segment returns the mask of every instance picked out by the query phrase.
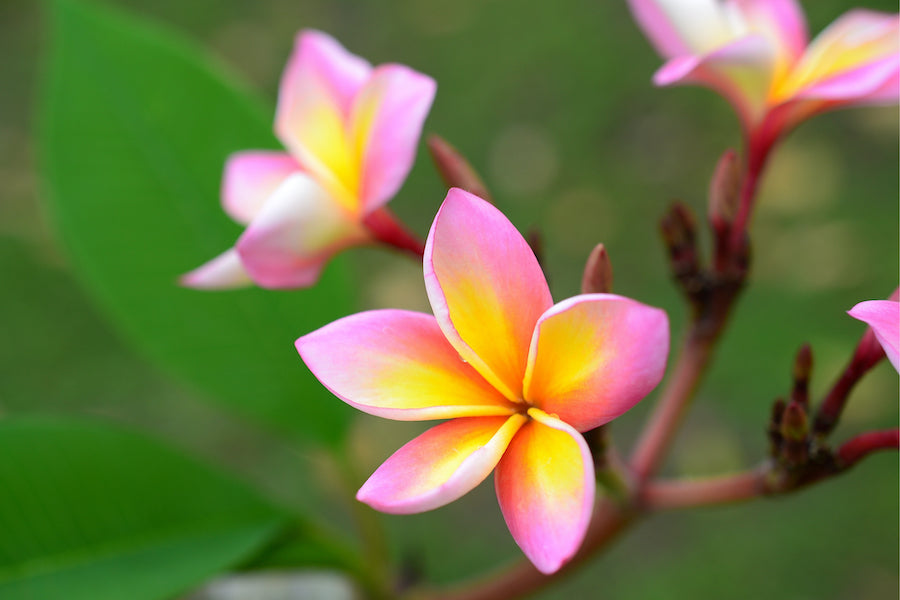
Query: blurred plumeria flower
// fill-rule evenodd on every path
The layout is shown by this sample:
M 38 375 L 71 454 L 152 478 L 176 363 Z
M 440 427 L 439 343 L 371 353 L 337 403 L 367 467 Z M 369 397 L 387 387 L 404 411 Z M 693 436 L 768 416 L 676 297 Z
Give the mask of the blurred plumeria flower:
M 297 340 L 297 351 L 317 378 L 343 401 L 369 414 L 400 420 L 448 419 L 407 444 L 382 464 L 358 492 L 357 498 L 386 513 L 415 513 L 436 508 L 463 496 L 495 470 L 495 487 L 502 513 L 516 542 L 540 572 L 553 573 L 578 550 L 588 527 L 594 500 L 594 471 L 590 452 L 581 434 L 623 414 L 653 389 L 663 377 L 669 346 L 668 318 L 663 311 L 611 293 L 579 295 L 554 305 L 544 276 L 528 244 L 508 220 L 490 204 L 466 192 L 452 188 L 435 219 L 426 244 L 424 260 L 425 285 L 435 316 L 402 310 L 375 310 L 345 317 Z
M 894 299 L 888 300 L 872 300 L 859 303 L 848 312 L 849 315 L 869 325 L 876 338 L 881 345 L 887 357 L 896 370 L 900 371 L 900 302 Z
M 368 62 L 346 51 L 335 39 L 316 30 L 299 33 L 295 49 L 282 77 L 274 131 L 289 152 L 247 151 L 232 155 L 225 166 L 222 203 L 227 214 L 247 228 L 232 249 L 182 277 L 182 284 L 198 288 L 232 288 L 254 283 L 267 288 L 305 287 L 315 283 L 326 261 L 343 248 L 373 241 L 373 235 L 365 223 L 395 195 L 412 166 L 423 123 L 434 97 L 436 85 L 431 78 L 402 65 L 388 64 L 373 68 Z
M 728 99 L 736 109 L 751 145 L 763 152 L 781 135 L 806 118 L 823 111 L 851 105 L 896 103 L 900 89 L 900 35 L 900 16 L 860 9 L 848 11 L 809 43 L 804 15 L 796 0 L 628 0 L 633 15 L 652 43 L 667 62 L 653 77 L 656 85 L 697 84 L 712 88 Z

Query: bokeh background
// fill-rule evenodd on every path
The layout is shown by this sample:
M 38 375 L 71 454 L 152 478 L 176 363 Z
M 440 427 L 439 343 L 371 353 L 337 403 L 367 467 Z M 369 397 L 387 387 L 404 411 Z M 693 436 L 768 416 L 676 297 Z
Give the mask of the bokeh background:
M 543 234 L 546 270 L 556 299 L 577 293 L 583 261 L 596 242 L 607 244 L 615 270 L 615 291 L 668 309 L 675 339 L 681 331 L 685 311 L 669 281 L 655 223 L 670 199 L 679 198 L 703 213 L 708 178 L 720 152 L 740 143 L 737 121 L 724 100 L 701 88 L 653 89 L 649 79 L 660 61 L 630 19 L 625 3 L 602 0 L 399 0 L 391 2 L 299 0 L 122 0 L 114 3 L 179 31 L 228 64 L 274 105 L 279 76 L 299 28 L 322 28 L 374 63 L 399 61 L 436 77 L 440 88 L 425 131 L 444 135 L 482 172 L 500 207 L 521 230 L 536 228 Z M 864 329 L 844 312 L 860 300 L 886 297 L 898 283 L 898 120 L 896 107 L 835 112 L 805 123 L 779 148 L 765 181 L 753 227 L 754 263 L 750 284 L 666 467 L 668 475 L 714 475 L 757 463 L 766 453 L 765 424 L 771 401 L 788 390 L 792 354 L 806 341 L 815 351 L 813 396 L 821 399 Z M 349 506 L 335 500 L 343 491 L 319 451 L 288 442 L 211 404 L 185 384 L 166 376 L 131 349 L 81 288 L 41 204 L 41 179 L 33 136 L 42 64 L 49 40 L 41 2 L 4 0 L 0 4 L 0 340 L 0 414 L 59 412 L 102 416 L 138 426 L 242 475 L 281 503 L 298 505 L 350 530 Z M 630 600 L 663 598 L 892 599 L 898 596 L 898 455 L 889 452 L 872 457 L 843 477 L 791 496 L 741 506 L 657 514 L 644 522 L 601 557 L 539 598 L 599 597 Z M 383 518 L 392 552 L 437 582 L 450 582 L 518 557 L 488 483 L 452 505 L 424 515 Z M 355 250 L 350 260 L 365 291 L 360 308 L 399 307 L 428 310 L 419 265 L 381 250 Z M 869 375 L 854 394 L 834 439 L 844 439 L 864 430 L 897 425 L 899 377 L 886 363 Z M 359 415 L 350 440 L 360 482 L 389 454 L 423 427 Z M 415 169 L 391 206 L 423 236 L 445 192 L 422 147 Z M 803 1 L 814 34 L 851 6 L 845 0 Z M 649 399 L 614 425 L 613 435 L 622 449 L 628 449 L 653 399 Z M 897 10 L 894 1 L 867 0 L 870 9 Z

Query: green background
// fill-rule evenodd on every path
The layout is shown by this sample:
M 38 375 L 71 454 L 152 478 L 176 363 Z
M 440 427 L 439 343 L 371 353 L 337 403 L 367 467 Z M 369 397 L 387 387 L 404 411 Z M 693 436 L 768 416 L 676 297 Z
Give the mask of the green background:
M 496 196 L 497 204 L 522 231 L 536 226 L 544 234 L 545 264 L 557 300 L 576 293 L 583 259 L 598 240 L 606 243 L 616 271 L 616 291 L 667 309 L 677 338 L 684 313 L 668 277 L 654 222 L 670 199 L 678 197 L 702 212 L 709 175 L 720 152 L 740 143 L 736 120 L 724 100 L 701 88 L 653 89 L 648 80 L 660 61 L 630 19 L 623 2 L 592 1 L 412 0 L 392 2 L 159 0 L 115 2 L 187 35 L 243 77 L 273 105 L 280 73 L 299 28 L 322 28 L 374 63 L 399 61 L 436 77 L 440 88 L 425 131 L 441 134 L 468 155 Z M 41 58 L 51 41 L 41 2 L 6 0 L 0 4 L 0 280 L 0 415 L 51 411 L 104 417 L 138 426 L 239 473 L 281 504 L 294 505 L 348 527 L 350 506 L 331 499 L 342 491 L 322 451 L 290 441 L 219 407 L 182 380 L 166 375 L 130 347 L 78 285 L 44 210 L 34 137 Z M 669 474 L 716 474 L 757 462 L 765 451 L 764 427 L 770 401 L 788 390 L 791 357 L 800 343 L 811 342 L 815 353 L 814 397 L 821 398 L 864 328 L 843 313 L 858 301 L 888 296 L 898 275 L 897 110 L 893 108 L 851 110 L 825 115 L 802 125 L 778 151 L 764 183 L 753 231 L 755 258 L 750 285 L 667 466 Z M 898 593 L 898 454 L 873 456 L 848 475 L 798 494 L 744 506 L 655 515 L 575 576 L 539 597 L 564 598 L 601 591 L 604 598 L 896 598 Z M 448 582 L 517 556 L 488 482 L 460 501 L 426 515 L 383 518 L 395 557 L 415 561 L 434 580 Z M 419 266 L 382 250 L 351 252 L 350 265 L 365 293 L 357 308 L 400 307 L 428 310 Z M 883 363 L 859 387 L 834 438 L 840 440 L 867 429 L 897 425 L 898 376 Z M 423 426 L 358 416 L 349 443 L 358 464 L 358 482 Z M 445 191 L 422 150 L 415 169 L 391 207 L 424 235 Z M 850 7 L 843 1 L 804 2 L 813 33 Z M 651 403 L 649 399 L 613 427 L 616 441 L 627 449 Z M 866 6 L 895 11 L 895 4 L 883 0 Z

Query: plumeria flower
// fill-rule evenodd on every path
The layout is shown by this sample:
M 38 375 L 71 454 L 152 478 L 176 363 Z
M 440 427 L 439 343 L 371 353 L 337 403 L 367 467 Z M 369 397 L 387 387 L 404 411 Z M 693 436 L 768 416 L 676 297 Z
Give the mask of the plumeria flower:
M 809 43 L 804 14 L 796 0 L 628 0 L 633 15 L 657 50 L 668 62 L 653 76 L 656 85 L 699 84 L 715 90 L 732 102 L 753 145 L 767 146 L 802 120 L 823 111 L 851 105 L 896 103 L 900 89 L 900 16 L 861 9 L 848 11 Z
M 872 300 L 859 303 L 848 312 L 849 315 L 869 325 L 878 341 L 884 350 L 887 357 L 896 370 L 900 371 L 900 302 L 893 300 Z
M 348 316 L 297 340 L 297 350 L 315 376 L 340 399 L 369 414 L 399 420 L 448 419 L 402 447 L 382 464 L 357 493 L 357 499 L 387 513 L 415 513 L 440 507 L 466 494 L 494 471 L 497 498 L 512 536 L 532 563 L 543 573 L 553 573 L 578 550 L 588 527 L 594 500 L 594 471 L 590 452 L 581 433 L 603 424 L 626 412 L 658 384 L 664 372 L 669 345 L 668 318 L 663 311 L 614 294 L 584 294 L 554 305 L 545 278 L 531 249 L 511 223 L 494 206 L 462 190 L 452 188 L 438 213 L 427 238 L 424 260 L 425 284 L 434 315 L 400 310 L 377 310 Z
M 315 283 L 327 259 L 344 248 L 374 241 L 365 221 L 394 197 L 412 166 L 421 129 L 436 92 L 434 80 L 403 65 L 387 64 L 373 68 L 368 62 L 346 51 L 336 40 L 319 31 L 301 31 L 282 78 L 274 130 L 288 152 L 250 151 L 235 153 L 226 163 L 222 189 L 225 213 L 247 227 L 233 248 L 181 278 L 186 286 L 201 288 L 230 288 L 254 283 L 267 288 L 305 287 Z

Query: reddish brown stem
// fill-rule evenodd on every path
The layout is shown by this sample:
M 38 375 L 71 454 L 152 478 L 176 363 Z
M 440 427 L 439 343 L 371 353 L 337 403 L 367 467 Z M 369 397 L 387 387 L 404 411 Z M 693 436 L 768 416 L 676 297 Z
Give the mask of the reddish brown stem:
M 768 468 L 764 467 L 752 471 L 704 479 L 686 480 L 665 480 L 648 482 L 641 492 L 640 500 L 645 508 L 652 510 L 673 509 L 718 504 L 733 503 L 752 499 L 766 493 L 767 489 L 765 477 Z
M 382 207 L 366 217 L 364 223 L 375 239 L 383 244 L 421 259 L 424 254 L 424 242 L 397 219 L 389 209 Z
M 900 448 L 900 428 L 891 428 L 893 429 L 866 432 L 844 443 L 836 452 L 836 458 L 841 469 L 848 469 L 866 456 L 876 451 Z
M 779 118 L 774 113 L 747 139 L 746 152 L 747 166 L 741 188 L 737 214 L 731 227 L 730 252 L 734 256 L 740 252 L 745 239 L 762 175 L 769 158 L 771 151 L 778 140 L 780 131 Z
M 826 436 L 833 430 L 839 420 L 850 393 L 860 379 L 876 364 L 885 356 L 882 348 L 871 329 L 867 329 L 860 341 L 853 355 L 843 371 L 824 399 L 816 415 L 813 429 L 817 435 Z

